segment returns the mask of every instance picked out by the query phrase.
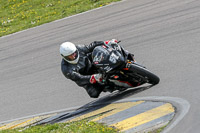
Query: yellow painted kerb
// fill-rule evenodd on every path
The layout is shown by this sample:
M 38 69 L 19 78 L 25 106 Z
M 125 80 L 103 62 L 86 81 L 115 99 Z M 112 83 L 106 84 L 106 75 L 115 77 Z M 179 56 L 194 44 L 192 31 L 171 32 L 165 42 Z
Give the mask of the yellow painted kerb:
M 121 131 L 124 131 L 135 127 L 146 123 L 161 117 L 171 113 L 174 112 L 174 109 L 171 104 L 167 103 L 163 105 L 153 109 L 137 115 L 132 117 L 119 122 L 111 125 L 109 126 L 113 126 L 117 128 Z

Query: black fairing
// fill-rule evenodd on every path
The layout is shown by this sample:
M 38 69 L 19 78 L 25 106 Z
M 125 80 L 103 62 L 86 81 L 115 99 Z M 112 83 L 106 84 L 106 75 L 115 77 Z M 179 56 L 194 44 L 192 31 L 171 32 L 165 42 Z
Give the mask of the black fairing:
M 92 57 L 94 66 L 97 67 L 98 70 L 100 70 L 100 72 L 105 73 L 111 72 L 113 70 L 117 68 L 121 68 L 124 67 L 125 63 L 125 59 L 126 60 L 121 48 L 120 45 L 114 44 L 112 45 L 104 45 L 95 47 L 95 48 L 92 53 Z

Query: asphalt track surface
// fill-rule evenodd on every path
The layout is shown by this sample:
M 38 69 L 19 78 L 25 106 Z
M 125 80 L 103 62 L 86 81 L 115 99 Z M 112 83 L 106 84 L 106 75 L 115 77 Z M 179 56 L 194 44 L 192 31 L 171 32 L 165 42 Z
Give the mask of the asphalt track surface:
M 122 40 L 121 45 L 126 49 L 135 54 L 137 61 L 145 66 L 159 76 L 161 80 L 159 84 L 150 88 L 130 96 L 129 98 L 152 96 L 166 96 L 182 98 L 188 101 L 191 107 L 187 115 L 169 132 L 180 133 L 198 133 L 200 129 L 200 106 L 199 108 L 200 94 L 200 60 L 200 0 L 127 0 L 99 9 L 50 23 L 5 37 L 0 37 L 0 122 L 31 115 L 84 105 L 94 100 L 90 98 L 85 91 L 74 83 L 65 79 L 60 70 L 60 64 L 61 58 L 59 54 L 59 45 L 65 41 L 69 41 L 80 44 L 88 44 L 95 40 L 105 40 L 114 38 Z M 100 96 L 110 95 L 105 93 Z

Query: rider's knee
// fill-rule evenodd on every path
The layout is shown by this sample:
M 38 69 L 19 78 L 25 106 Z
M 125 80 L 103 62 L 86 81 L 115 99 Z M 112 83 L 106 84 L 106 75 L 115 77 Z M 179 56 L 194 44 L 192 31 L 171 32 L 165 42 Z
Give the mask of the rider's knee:
M 99 96 L 99 94 L 96 94 L 92 93 L 94 94 L 90 94 L 88 95 L 92 98 L 98 98 Z
M 101 92 L 99 89 L 91 87 L 92 88 L 87 88 L 87 90 L 86 88 L 87 92 L 91 98 L 98 98 Z

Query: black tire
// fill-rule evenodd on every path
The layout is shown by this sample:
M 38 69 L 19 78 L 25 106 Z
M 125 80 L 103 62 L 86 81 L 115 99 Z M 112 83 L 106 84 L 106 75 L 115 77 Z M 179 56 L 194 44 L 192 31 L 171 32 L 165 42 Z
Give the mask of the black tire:
M 141 76 L 147 80 L 147 83 L 151 83 L 149 84 L 155 85 L 159 83 L 160 79 L 160 78 L 151 72 L 147 69 L 143 67 L 136 64 L 131 64 L 129 70 L 130 70 L 135 73 L 136 73 Z

